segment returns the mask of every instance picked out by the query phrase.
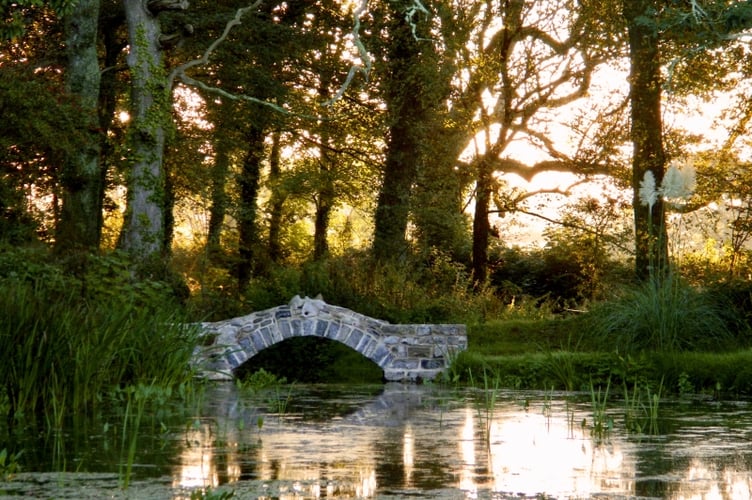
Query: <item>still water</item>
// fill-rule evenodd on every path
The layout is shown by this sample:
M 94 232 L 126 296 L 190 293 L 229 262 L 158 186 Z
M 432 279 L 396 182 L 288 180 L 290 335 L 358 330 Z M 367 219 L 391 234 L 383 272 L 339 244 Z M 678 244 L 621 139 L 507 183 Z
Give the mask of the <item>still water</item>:
M 230 383 L 210 387 L 200 402 L 178 416 L 172 411 L 142 417 L 136 441 L 116 417 L 98 419 L 56 436 L 30 437 L 19 460 L 22 470 L 0 486 L 1 498 L 187 498 L 204 488 L 235 493 L 233 498 L 279 499 L 356 498 L 390 499 L 405 498 L 469 499 L 542 498 L 578 498 L 752 499 L 752 405 L 747 402 L 716 402 L 708 400 L 660 401 L 657 421 L 649 419 L 649 405 L 612 399 L 603 413 L 590 394 L 500 391 L 489 398 L 488 392 L 395 384 L 375 387 L 299 386 L 259 394 L 241 390 Z M 657 425 L 657 433 L 644 432 L 652 426 Z

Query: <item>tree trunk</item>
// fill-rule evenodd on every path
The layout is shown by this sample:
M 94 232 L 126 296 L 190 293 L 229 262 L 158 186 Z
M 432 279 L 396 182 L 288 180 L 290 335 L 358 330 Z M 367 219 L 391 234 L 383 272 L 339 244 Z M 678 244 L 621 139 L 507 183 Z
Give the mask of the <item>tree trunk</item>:
M 166 131 L 171 122 L 170 91 L 159 42 L 160 30 L 158 20 L 146 9 L 142 0 L 124 0 L 129 37 L 129 53 L 127 59 L 131 75 L 131 124 L 129 132 L 130 159 L 132 163 L 128 184 L 128 204 L 120 237 L 120 247 L 139 258 L 158 256 L 162 253 L 165 238 L 164 215 L 165 182 L 163 168 L 163 161 Z
M 98 99 L 101 79 L 97 50 L 97 40 L 99 9 L 99 0 L 79 0 L 65 20 L 66 38 L 68 58 L 67 79 L 68 92 L 77 98 L 81 111 L 78 117 L 81 121 L 83 132 L 87 135 L 86 146 L 66 158 L 62 179 L 62 209 L 56 233 L 56 247 L 60 252 L 75 248 L 94 249 L 98 247 L 100 239 L 101 202 L 100 193 L 101 172 L 100 155 L 101 142 L 97 118 Z
M 215 137 L 214 145 L 216 152 L 214 163 L 211 173 L 211 204 L 209 218 L 207 241 L 207 249 L 210 260 L 221 254 L 221 234 L 227 209 L 227 203 L 228 199 L 226 191 L 227 176 L 229 171 L 229 147 L 227 139 L 222 131 L 218 131 Z
M 237 267 L 237 273 L 238 287 L 241 292 L 246 289 L 249 283 L 255 261 L 254 248 L 257 243 L 258 237 L 256 228 L 257 202 L 262 161 L 264 156 L 264 146 L 265 134 L 263 129 L 252 124 L 248 136 L 248 148 L 242 166 L 238 181 L 240 189 L 240 198 L 238 210 L 239 252 L 239 259 Z
M 280 237 L 282 220 L 283 208 L 286 196 L 283 192 L 280 185 L 281 173 L 280 159 L 281 153 L 281 134 L 278 129 L 273 133 L 272 140 L 272 145 L 270 153 L 270 164 L 269 181 L 272 192 L 270 201 L 269 216 L 269 233 L 268 250 L 270 258 L 273 262 L 280 262 L 282 255 L 282 250 Z
M 488 247 L 490 231 L 489 213 L 492 187 L 491 187 L 492 173 L 486 163 L 481 161 L 478 167 L 478 171 L 476 185 L 476 201 L 473 222 L 472 269 L 473 269 L 473 282 L 477 285 L 481 285 L 485 282 L 487 277 L 488 257 Z
M 331 136 L 328 129 L 329 123 L 325 120 L 319 123 L 319 179 L 316 197 L 316 209 L 314 227 L 314 251 L 313 260 L 318 261 L 322 260 L 329 254 L 328 237 L 329 224 L 335 196 L 332 178 L 332 161 L 330 149 Z M 321 77 L 322 81 L 318 93 L 321 101 L 327 101 L 330 96 L 326 86 L 332 78 L 329 74 L 325 73 Z
M 635 269 L 638 279 L 645 280 L 652 276 L 660 276 L 667 269 L 668 261 L 667 241 L 663 203 L 660 197 L 652 207 L 652 211 L 641 203 L 639 195 L 640 183 L 648 171 L 653 173 L 657 186 L 661 183 L 665 169 L 665 157 L 662 138 L 660 57 L 658 28 L 649 22 L 652 18 L 649 10 L 656 8 L 652 0 L 624 0 L 623 14 L 627 22 L 629 41 L 630 66 L 631 140 L 633 144 L 632 178 L 635 231 Z
M 410 124 L 403 115 L 390 128 L 387 154 L 382 185 L 378 198 L 375 216 L 375 224 L 373 250 L 374 256 L 380 260 L 393 260 L 405 256 L 408 249 L 406 235 L 412 186 L 416 176 L 415 153 L 417 146 L 411 135 Z M 409 113 L 406 106 L 405 111 Z
M 419 41 L 415 38 L 410 27 L 402 16 L 398 16 L 389 28 L 393 38 L 388 55 L 389 77 L 385 97 L 391 120 L 389 130 L 383 180 L 377 202 L 373 246 L 372 250 L 375 257 L 380 260 L 394 260 L 405 256 L 409 248 L 406 236 L 412 191 L 418 170 L 419 152 L 419 133 L 421 122 L 425 112 L 421 98 L 421 82 L 415 72 L 419 71 L 420 59 Z

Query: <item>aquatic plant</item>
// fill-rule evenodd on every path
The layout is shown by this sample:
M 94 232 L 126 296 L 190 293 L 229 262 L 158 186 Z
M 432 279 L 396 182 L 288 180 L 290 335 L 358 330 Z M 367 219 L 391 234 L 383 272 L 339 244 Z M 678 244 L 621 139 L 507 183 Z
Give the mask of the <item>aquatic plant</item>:
M 663 382 L 661 381 L 656 392 L 652 392 L 648 383 L 642 388 L 636 382 L 630 391 L 625 382 L 624 387 L 624 406 L 625 426 L 628 432 L 643 433 L 654 435 L 659 434 L 659 410 L 663 388 Z
M 490 375 L 484 366 L 482 374 L 482 389 L 478 397 L 477 393 L 473 400 L 475 405 L 478 416 L 478 420 L 482 423 L 484 430 L 484 436 L 486 444 L 490 446 L 491 433 L 491 429 L 493 422 L 495 409 L 501 383 L 500 378 L 496 375 Z M 476 387 L 475 381 L 472 375 L 472 370 L 469 374 L 470 380 L 470 386 Z
M 0 481 L 10 481 L 16 473 L 20 470 L 19 461 L 20 456 L 23 454 L 23 450 L 16 453 L 9 453 L 6 447 L 0 450 Z
M 201 489 L 192 491 L 190 495 L 190 500 L 227 500 L 225 499 L 235 498 L 235 494 L 234 490 L 224 491 L 215 491 L 208 487 L 205 489 Z
M 595 440 L 599 442 L 607 438 L 613 428 L 613 419 L 608 415 L 607 410 L 608 398 L 610 386 L 610 379 L 602 392 L 600 385 L 596 391 L 591 381 L 590 390 L 592 419 L 591 434 Z
M 72 290 L 66 292 L 24 282 L 9 286 L 0 286 L 0 310 L 6 311 L 0 318 L 0 351 L 5 355 L 0 368 L 0 377 L 4 382 L 7 416 L 11 424 L 19 418 L 42 418 L 58 429 L 65 416 L 92 410 L 112 388 L 147 382 L 162 387 L 175 387 L 192 379 L 189 363 L 198 336 L 195 330 L 181 326 L 181 318 L 172 310 L 159 304 L 147 307 L 125 299 L 83 300 Z

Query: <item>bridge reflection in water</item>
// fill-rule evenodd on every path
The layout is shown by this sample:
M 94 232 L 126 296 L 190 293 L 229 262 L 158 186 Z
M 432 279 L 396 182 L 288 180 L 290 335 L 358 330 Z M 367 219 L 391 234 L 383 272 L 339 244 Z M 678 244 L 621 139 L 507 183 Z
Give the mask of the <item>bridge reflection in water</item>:
M 198 422 L 184 433 L 185 447 L 173 480 L 176 487 L 224 487 L 235 490 L 240 497 L 292 499 L 313 498 L 375 498 L 379 496 L 429 492 L 436 498 L 522 498 L 545 494 L 558 498 L 589 498 L 597 495 L 624 496 L 645 495 L 645 488 L 667 498 L 749 498 L 752 479 L 747 468 L 721 467 L 694 457 L 676 470 L 664 470 L 658 478 L 650 471 L 638 470 L 642 454 L 650 455 L 654 443 L 639 443 L 615 431 L 605 441 L 595 441 L 581 422 L 592 418 L 587 407 L 571 405 L 563 400 L 524 404 L 511 393 L 491 412 L 460 399 L 451 400 L 424 386 L 388 384 L 379 396 L 368 399 L 349 398 L 319 401 L 323 406 L 337 407 L 340 412 L 328 419 L 319 411 L 313 419 L 306 416 L 306 404 L 311 411 L 317 405 L 315 397 L 284 415 L 267 415 L 247 402 L 228 383 L 213 415 Z M 260 429 L 254 424 L 261 415 L 265 421 Z

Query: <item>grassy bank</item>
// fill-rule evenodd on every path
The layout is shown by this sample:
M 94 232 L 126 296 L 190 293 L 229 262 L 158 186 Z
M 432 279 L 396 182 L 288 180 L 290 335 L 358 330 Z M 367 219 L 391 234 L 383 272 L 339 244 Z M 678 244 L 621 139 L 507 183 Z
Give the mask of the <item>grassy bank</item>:
M 620 353 L 615 350 L 597 349 L 593 347 L 592 317 L 582 315 L 556 319 L 494 321 L 482 324 L 470 325 L 468 330 L 469 346 L 467 351 L 459 354 L 452 364 L 451 376 L 464 382 L 485 371 L 506 388 L 552 390 L 590 390 L 591 385 L 604 386 L 608 384 L 620 386 L 662 387 L 666 394 L 702 394 L 731 398 L 752 396 L 752 349 L 740 346 L 736 349 L 719 352 L 689 351 L 657 351 L 643 350 L 632 353 Z

